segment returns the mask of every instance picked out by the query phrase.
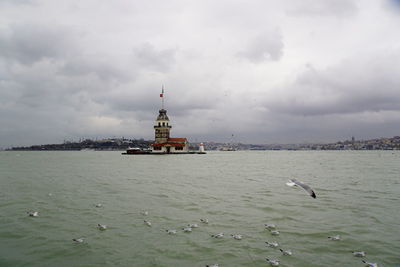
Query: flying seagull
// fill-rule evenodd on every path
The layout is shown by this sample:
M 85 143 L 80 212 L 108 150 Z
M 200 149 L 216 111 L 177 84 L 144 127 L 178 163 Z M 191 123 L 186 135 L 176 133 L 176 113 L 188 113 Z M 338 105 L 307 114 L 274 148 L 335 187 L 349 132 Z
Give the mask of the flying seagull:
M 209 223 L 209 220 L 207 219 L 200 219 L 201 222 L 207 224 Z
M 276 225 L 274 224 L 264 224 L 265 228 L 270 229 L 276 229 Z
M 192 228 L 190 227 L 186 227 L 182 229 L 184 232 L 192 232 Z
M 31 212 L 27 212 L 28 216 L 33 217 L 38 217 L 39 215 L 37 211 L 32 212 L 34 211 L 29 211 Z
M 367 254 L 363 251 L 352 251 L 352 254 L 356 257 L 365 257 L 366 255 Z
M 99 224 L 98 225 L 98 229 L 103 231 L 107 229 L 107 225 Z
M 231 235 L 234 239 L 239 240 L 241 240 L 242 239 L 242 235 L 240 234 L 233 234 Z
M 376 263 L 367 262 L 363 260 L 362 261 L 365 265 L 367 267 L 378 267 L 378 264 Z
M 167 233 L 172 235 L 177 233 L 177 230 L 171 229 L 169 229 L 165 231 L 167 232 Z
M 275 248 L 279 246 L 280 245 L 276 242 L 267 242 L 269 241 L 265 242 L 269 247 L 271 247 Z
M 289 186 L 299 186 L 303 188 L 304 190 L 308 192 L 311 197 L 316 198 L 316 194 L 315 193 L 311 188 L 311 187 L 306 184 L 303 183 L 295 179 L 289 179 L 289 182 L 285 183 Z
M 217 234 L 211 235 L 211 237 L 216 238 L 223 238 L 224 234 L 223 233 L 219 233 Z
M 278 249 L 284 254 L 282 255 L 286 255 L 291 256 L 292 254 L 293 253 L 289 250 Z
M 279 266 L 279 260 L 270 259 L 266 258 L 267 263 L 268 262 L 273 266 Z
M 340 235 L 337 235 L 333 236 L 328 236 L 329 239 L 333 241 L 337 241 L 341 240 L 341 239 Z

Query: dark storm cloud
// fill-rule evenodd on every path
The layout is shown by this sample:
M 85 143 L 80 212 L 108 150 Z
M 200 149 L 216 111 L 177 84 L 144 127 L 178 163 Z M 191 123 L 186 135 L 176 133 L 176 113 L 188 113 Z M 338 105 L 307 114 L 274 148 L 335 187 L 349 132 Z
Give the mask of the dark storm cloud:
M 15 24 L 0 32 L 0 57 L 7 60 L 17 61 L 23 64 L 30 64 L 43 59 L 53 59 L 62 57 L 74 52 L 74 45 L 71 39 L 71 34 L 69 30 L 61 26 L 51 26 L 26 23 L 27 24 Z
M 249 42 L 245 50 L 238 53 L 238 56 L 246 58 L 254 63 L 259 63 L 267 61 L 278 61 L 283 55 L 283 51 L 284 45 L 282 35 L 278 29 L 261 34 Z
M 302 73 L 298 77 L 295 82 L 282 89 L 281 93 L 285 96 L 283 100 L 273 101 L 267 105 L 272 111 L 289 113 L 294 115 L 313 116 L 317 116 L 331 114 L 354 113 L 388 111 L 400 111 L 400 95 L 399 91 L 400 85 L 400 53 L 396 52 L 381 56 L 371 57 L 368 59 L 363 59 L 355 58 L 345 61 L 338 65 L 324 70 L 317 70 L 310 66 Z
M 356 3 L 352 0 L 326 0 L 322 1 L 318 0 L 305 0 L 301 1 L 289 1 L 286 10 L 289 15 L 298 16 L 327 16 L 344 17 L 348 17 L 352 16 L 356 14 L 358 10 Z

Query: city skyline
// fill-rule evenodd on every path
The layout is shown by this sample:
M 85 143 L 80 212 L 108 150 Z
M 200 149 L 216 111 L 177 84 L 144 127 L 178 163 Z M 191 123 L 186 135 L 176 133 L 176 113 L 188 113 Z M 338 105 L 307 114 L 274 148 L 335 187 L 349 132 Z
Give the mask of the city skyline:
M 154 139 L 153 125 L 161 105 L 159 95 L 164 85 L 165 105 L 171 120 L 173 136 L 185 136 L 192 142 L 210 141 L 229 142 L 233 133 L 236 142 L 259 144 L 326 143 L 349 139 L 353 136 L 359 139 L 397 136 L 400 131 L 400 37 L 397 33 L 400 26 L 400 2 L 395 0 L 259 1 L 168 1 L 154 0 L 146 2 L 120 0 L 116 1 L 80 1 L 56 2 L 48 0 L 2 0 L 0 4 L 2 12 L 0 34 L 0 148 L 55 143 L 70 139 L 121 136 L 148 139 Z

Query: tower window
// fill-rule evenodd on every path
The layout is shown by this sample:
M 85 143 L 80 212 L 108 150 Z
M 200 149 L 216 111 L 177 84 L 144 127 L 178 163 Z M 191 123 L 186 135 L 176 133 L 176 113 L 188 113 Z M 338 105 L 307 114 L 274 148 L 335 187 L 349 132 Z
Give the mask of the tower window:
M 163 122 L 162 125 L 165 126 L 165 122 Z
M 162 123 L 158 122 L 158 126 L 161 126 L 161 124 Z

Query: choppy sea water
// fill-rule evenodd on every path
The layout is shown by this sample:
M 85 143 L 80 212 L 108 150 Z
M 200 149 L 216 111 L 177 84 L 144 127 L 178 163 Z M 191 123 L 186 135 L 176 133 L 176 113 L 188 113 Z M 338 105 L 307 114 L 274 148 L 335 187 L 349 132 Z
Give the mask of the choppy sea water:
M 202 266 L 217 263 L 221 266 L 269 266 L 265 258 L 279 259 L 281 266 L 364 266 L 360 258 L 354 257 L 350 251 L 366 251 L 365 261 L 376 262 L 381 266 L 400 266 L 400 151 L 240 151 L 236 152 L 210 152 L 206 155 L 122 155 L 118 152 L 0 152 L 0 266 Z M 285 185 L 289 178 L 296 178 L 312 186 L 318 196 L 315 200 L 300 188 L 292 188 Z M 293 256 L 285 256 L 277 249 L 266 246 L 265 241 L 277 241 L 282 249 L 291 249 Z M 263 226 L 267 223 L 275 224 L 281 235 L 274 236 Z M 181 230 L 189 223 L 197 223 L 199 227 L 187 234 Z M 29 217 L 26 211 L 39 211 L 39 217 Z M 223 231 L 225 238 L 215 239 L 210 236 Z M 340 235 L 341 241 L 330 241 L 327 236 Z M 98 223 L 108 225 L 106 232 L 97 229 Z M 84 243 L 73 243 L 72 238 L 84 237 Z M 177 229 L 177 235 L 168 235 L 165 229 Z M 242 234 L 243 240 L 234 240 L 230 234 Z M 199 218 L 207 218 L 210 224 L 202 224 Z M 143 223 L 145 219 L 152 222 L 151 228 Z M 95 207 L 100 202 L 103 207 Z

